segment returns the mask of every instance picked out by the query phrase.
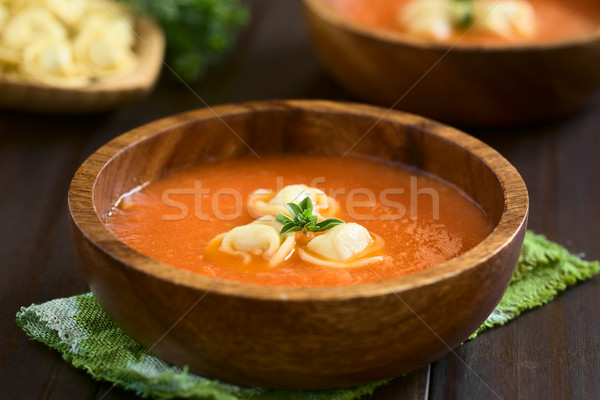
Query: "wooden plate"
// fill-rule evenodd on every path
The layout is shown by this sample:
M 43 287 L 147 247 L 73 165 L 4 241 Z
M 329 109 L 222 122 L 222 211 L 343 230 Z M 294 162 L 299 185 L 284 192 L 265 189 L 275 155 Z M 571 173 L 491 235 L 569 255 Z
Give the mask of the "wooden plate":
M 140 17 L 136 22 L 136 33 L 138 37 L 134 50 L 138 57 L 138 67 L 130 73 L 110 80 L 96 82 L 81 88 L 61 88 L 11 77 L 0 77 L 0 107 L 30 111 L 54 113 L 79 113 L 104 111 L 116 108 L 135 101 L 148 93 L 154 85 L 159 75 L 161 69 L 165 46 L 164 36 L 160 27 L 152 20 L 146 17 Z

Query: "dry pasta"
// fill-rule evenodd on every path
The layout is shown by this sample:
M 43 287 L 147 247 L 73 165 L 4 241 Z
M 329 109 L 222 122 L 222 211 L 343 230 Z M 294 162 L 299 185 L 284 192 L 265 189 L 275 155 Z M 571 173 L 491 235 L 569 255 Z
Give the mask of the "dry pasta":
M 133 15 L 122 5 L 113 1 L 95 0 L 0 0 L 0 75 L 15 76 L 53 86 L 70 87 L 81 87 L 102 79 L 106 79 L 124 74 L 132 70 L 137 65 L 137 58 L 133 50 L 135 42 Z

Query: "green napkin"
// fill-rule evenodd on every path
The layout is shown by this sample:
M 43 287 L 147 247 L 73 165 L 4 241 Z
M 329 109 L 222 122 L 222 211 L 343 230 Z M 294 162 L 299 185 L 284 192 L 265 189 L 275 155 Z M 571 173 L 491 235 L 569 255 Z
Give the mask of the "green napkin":
M 387 380 L 344 389 L 316 391 L 294 391 L 244 387 L 217 381 L 190 373 L 187 369 L 174 366 L 151 354 L 130 338 L 115 324 L 101 308 L 91 293 L 53 300 L 42 304 L 22 308 L 17 314 L 17 323 L 29 336 L 60 352 L 64 359 L 85 370 L 96 379 L 105 380 L 133 391 L 142 396 L 160 399 L 184 398 L 224 400 L 246 399 L 251 400 L 351 400 L 370 393 L 376 388 L 385 384 Z M 531 232 L 527 232 L 517 268 L 509 287 L 500 303 L 484 323 L 470 338 L 474 337 L 483 330 L 506 323 L 524 311 L 544 304 L 569 286 L 589 278 L 600 271 L 600 263 L 585 261 L 571 254 L 563 247 Z

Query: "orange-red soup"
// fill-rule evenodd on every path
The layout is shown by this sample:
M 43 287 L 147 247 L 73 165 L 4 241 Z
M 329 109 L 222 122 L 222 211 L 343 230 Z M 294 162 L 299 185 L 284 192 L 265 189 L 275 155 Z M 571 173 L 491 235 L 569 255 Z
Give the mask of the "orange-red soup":
M 600 3 L 596 0 L 528 0 L 534 9 L 536 17 L 536 33 L 531 37 L 524 37 L 508 39 L 495 35 L 474 30 L 463 36 L 464 32 L 460 30 L 442 42 L 453 43 L 460 39 L 460 43 L 483 44 L 500 44 L 517 42 L 522 44 L 555 41 L 591 33 L 600 29 Z M 402 9 L 411 0 L 330 0 L 331 7 L 339 13 L 365 26 L 377 29 L 381 29 L 391 32 L 407 33 L 399 21 L 399 15 Z
M 107 227 L 124 243 L 144 254 L 182 269 L 216 278 L 265 285 L 303 287 L 339 286 L 384 280 L 424 270 L 457 256 L 473 247 L 485 238 L 491 231 L 490 221 L 478 205 L 455 187 L 435 177 L 405 166 L 363 158 L 287 155 L 229 160 L 191 166 L 172 172 L 123 197 L 106 218 Z M 365 267 L 343 268 L 319 266 L 305 262 L 295 252 L 283 263 L 271 269 L 243 264 L 234 256 L 210 257 L 206 245 L 217 235 L 253 221 L 246 208 L 246 201 L 250 193 L 259 188 L 272 189 L 275 193 L 284 186 L 301 183 L 319 188 L 338 201 L 340 210 L 337 216 L 347 222 L 359 223 L 385 240 L 383 251 L 388 257 L 383 261 Z M 436 201 L 430 190 L 436 191 L 439 202 L 439 219 L 434 208 Z

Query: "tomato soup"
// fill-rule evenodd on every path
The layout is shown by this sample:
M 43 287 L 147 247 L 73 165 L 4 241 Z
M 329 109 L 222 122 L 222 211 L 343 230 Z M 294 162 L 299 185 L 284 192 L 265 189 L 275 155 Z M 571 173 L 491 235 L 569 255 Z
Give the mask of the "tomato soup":
M 448 38 L 440 41 L 454 44 L 460 37 L 460 43 L 483 44 L 501 44 L 518 42 L 523 44 L 555 41 L 591 33 L 600 29 L 600 7 L 597 0 L 578 0 L 574 1 L 556 0 L 528 0 L 535 13 L 535 34 L 529 37 L 517 37 L 509 39 L 500 36 L 478 31 L 475 29 L 465 34 L 465 30 L 455 32 Z M 341 14 L 365 26 L 375 29 L 381 29 L 391 32 L 408 33 L 401 23 L 399 15 L 403 12 L 403 8 L 412 0 L 330 0 L 331 7 Z
M 492 231 L 491 223 L 480 207 L 456 187 L 436 177 L 406 166 L 368 158 L 301 155 L 287 155 L 225 160 L 191 166 L 171 172 L 123 196 L 106 217 L 105 224 L 122 241 L 139 252 L 182 269 L 216 278 L 265 285 L 300 287 L 340 286 L 385 280 L 425 270 L 457 256 L 474 247 Z M 234 254 L 219 253 L 217 245 L 211 245 L 217 237 L 256 220 L 248 206 L 254 191 L 261 189 L 276 193 L 289 185 L 305 185 L 323 192 L 336 203 L 335 213 L 330 215 L 345 221 L 347 226 L 360 226 L 372 233 L 381 245 L 374 254 L 378 255 L 370 265 L 349 267 L 321 265 L 309 262 L 300 256 L 301 251 L 292 251 L 276 266 L 254 262 L 240 262 L 241 258 Z M 301 247 L 303 232 L 292 233 Z M 319 232 L 311 236 L 319 236 L 328 232 Z

